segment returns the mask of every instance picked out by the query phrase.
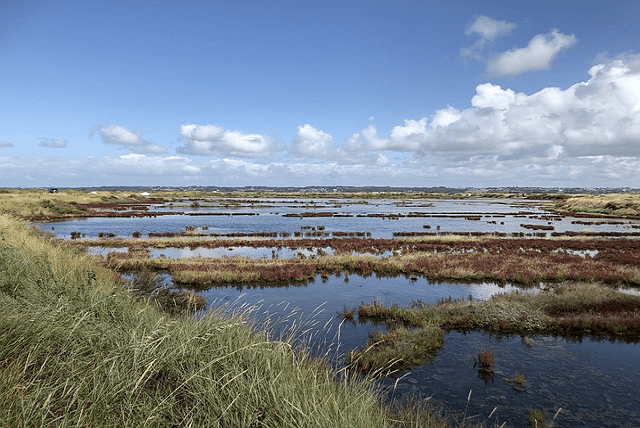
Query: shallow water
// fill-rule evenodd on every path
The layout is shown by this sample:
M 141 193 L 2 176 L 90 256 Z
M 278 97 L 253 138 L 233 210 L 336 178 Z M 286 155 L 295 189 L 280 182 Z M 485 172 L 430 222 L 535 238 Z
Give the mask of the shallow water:
M 396 233 L 441 233 L 446 232 L 523 233 L 527 236 L 549 236 L 551 232 L 579 231 L 586 230 L 598 232 L 637 232 L 640 221 L 625 220 L 619 224 L 606 223 L 599 219 L 592 219 L 598 224 L 584 225 L 591 219 L 580 219 L 580 223 L 554 215 L 533 204 L 524 204 L 506 200 L 443 200 L 426 203 L 420 202 L 384 200 L 372 200 L 365 203 L 349 200 L 339 200 L 334 202 L 303 200 L 261 200 L 251 204 L 241 204 L 237 209 L 216 205 L 199 207 L 159 205 L 151 206 L 150 212 L 167 212 L 186 213 L 137 218 L 95 218 L 75 219 L 67 221 L 35 224 L 44 231 L 52 231 L 58 238 L 70 239 L 72 232 L 79 232 L 83 238 L 97 239 L 100 233 L 111 233 L 118 237 L 131 237 L 134 232 L 139 232 L 144 237 L 151 233 L 171 232 L 178 233 L 185 232 L 188 227 L 205 234 L 257 233 L 266 232 L 295 234 L 309 232 L 314 228 L 329 237 L 334 233 L 368 233 L 374 238 L 391 238 Z M 525 229 L 522 225 L 553 226 L 553 231 Z M 300 217 L 306 213 L 334 214 L 330 217 Z
M 443 298 L 466 299 L 484 300 L 495 294 L 519 289 L 510 285 L 499 285 L 491 283 L 431 283 L 423 278 L 414 280 L 404 277 L 376 277 L 375 275 L 365 278 L 359 275 L 330 276 L 324 280 L 318 275 L 314 282 L 301 285 L 293 285 L 289 284 L 277 286 L 270 284 L 223 286 L 216 286 L 200 293 L 206 297 L 209 303 L 206 311 L 215 305 L 226 304 L 237 306 L 241 304 L 261 305 L 260 315 L 267 311 L 273 320 L 288 315 L 296 308 L 296 314 L 292 319 L 305 320 L 313 313 L 313 322 L 324 329 L 311 329 L 318 346 L 333 342 L 340 326 L 340 349 L 344 351 L 365 345 L 371 328 L 385 328 L 372 323 L 355 321 L 340 323 L 343 309 L 354 309 L 362 303 L 369 303 L 375 300 L 385 304 L 397 304 L 405 307 L 418 300 L 432 304 Z M 284 327 L 289 327 L 292 323 L 287 323 Z

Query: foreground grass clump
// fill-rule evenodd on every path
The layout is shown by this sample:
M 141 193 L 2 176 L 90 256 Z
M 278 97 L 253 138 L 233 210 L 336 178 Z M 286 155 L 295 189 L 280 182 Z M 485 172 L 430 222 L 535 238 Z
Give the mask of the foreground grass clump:
M 376 376 L 386 376 L 394 372 L 412 367 L 424 361 L 425 356 L 436 351 L 443 346 L 443 330 L 435 326 L 424 325 L 417 329 L 409 329 L 402 327 L 395 328 L 387 333 L 377 332 L 372 334 L 365 349 L 351 351 L 348 357 L 361 370 Z
M 243 315 L 213 314 L 199 321 L 167 315 L 141 300 L 132 298 L 111 271 L 94 266 L 88 256 L 55 248 L 16 221 L 0 214 L 0 410 L 2 426 L 110 427 L 115 426 L 155 427 L 180 426 L 240 427 L 257 426 L 299 427 L 334 426 L 410 426 L 391 420 L 398 413 L 382 408 L 371 384 L 365 381 L 336 381 L 336 374 L 323 363 L 292 347 L 287 340 L 271 340 L 267 334 L 255 330 Z

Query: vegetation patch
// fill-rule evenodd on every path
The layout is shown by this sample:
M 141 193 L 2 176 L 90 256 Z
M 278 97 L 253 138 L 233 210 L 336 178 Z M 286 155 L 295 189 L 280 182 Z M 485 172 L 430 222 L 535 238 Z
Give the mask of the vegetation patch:
M 359 370 L 375 376 L 387 376 L 394 372 L 412 367 L 423 362 L 427 355 L 432 354 L 442 346 L 444 334 L 443 330 L 436 325 L 423 325 L 417 328 L 406 328 L 402 326 L 396 326 L 386 333 L 378 331 L 371 334 L 366 347 L 350 351 L 348 358 Z
M 505 381 L 506 382 L 511 384 L 516 391 L 521 392 L 525 390 L 526 388 L 527 380 L 526 382 L 526 377 L 518 372 L 517 372 L 512 376 L 504 379 Z
M 208 239 L 186 238 L 162 239 L 108 239 L 63 241 L 61 245 L 83 248 L 91 246 L 129 247 L 128 253 L 110 253 L 107 266 L 123 271 L 144 269 L 153 270 L 168 270 L 176 276 L 176 281 L 201 287 L 224 282 L 228 283 L 270 281 L 311 281 L 317 274 L 353 272 L 366 276 L 375 273 L 381 275 L 423 276 L 433 281 L 451 280 L 458 281 L 485 281 L 517 283 L 527 286 L 536 286 L 542 282 L 548 283 L 567 281 L 596 281 L 611 284 L 640 285 L 640 241 L 635 239 L 602 240 L 598 239 L 525 239 L 436 237 L 432 238 L 383 239 L 357 238 L 309 239 Z M 300 252 L 294 259 L 257 259 L 248 257 L 194 258 L 182 260 L 163 258 L 150 259 L 148 248 L 166 248 L 171 246 L 196 248 L 239 247 L 264 247 L 300 249 L 329 248 L 334 250 L 333 255 L 323 251 L 308 256 Z M 597 249 L 597 255 L 585 257 L 580 254 Z M 386 252 L 391 256 L 377 256 Z

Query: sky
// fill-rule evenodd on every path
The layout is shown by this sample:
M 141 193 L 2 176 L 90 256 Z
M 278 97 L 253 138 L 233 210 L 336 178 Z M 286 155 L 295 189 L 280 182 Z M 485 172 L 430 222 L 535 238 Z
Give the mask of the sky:
M 89 0 L 0 0 L 0 187 L 167 186 L 256 186 L 553 187 L 640 187 L 640 1 L 486 1 L 340 0 L 313 1 Z

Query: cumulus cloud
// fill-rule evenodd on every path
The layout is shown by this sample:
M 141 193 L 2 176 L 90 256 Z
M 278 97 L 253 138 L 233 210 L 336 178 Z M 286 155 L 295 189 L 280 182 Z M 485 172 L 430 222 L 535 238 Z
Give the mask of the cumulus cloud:
M 430 118 L 410 119 L 392 129 L 388 147 L 405 147 L 422 156 L 445 156 L 460 160 L 480 156 L 492 156 L 498 159 L 520 159 L 531 157 L 550 160 L 563 157 L 608 156 L 640 157 L 640 55 L 627 55 L 593 66 L 589 71 L 590 78 L 565 89 L 550 87 L 529 95 L 488 83 L 478 85 L 469 109 L 460 110 L 450 107 L 436 111 Z
M 66 148 L 67 146 L 67 141 L 63 140 L 48 138 L 44 138 L 39 144 L 39 146 L 43 147 L 54 148 Z
M 192 124 L 182 124 L 180 130 L 180 135 L 185 144 L 178 148 L 177 152 L 183 154 L 203 156 L 225 156 L 248 157 L 264 157 L 272 154 L 280 148 L 270 137 L 258 134 L 248 134 L 237 131 L 226 130 L 221 126 L 213 124 L 204 125 Z
M 14 145 L 10 143 L 6 142 L 0 141 L 0 148 L 13 147 L 14 147 Z
M 546 34 L 541 34 L 534 36 L 525 48 L 513 49 L 502 53 L 490 59 L 487 65 L 488 72 L 493 75 L 506 76 L 514 76 L 528 71 L 545 70 L 549 69 L 551 64 L 559 53 L 574 45 L 578 40 L 575 35 L 562 34 L 558 30 L 554 29 Z
M 311 124 L 306 124 L 298 127 L 297 133 L 293 140 L 290 152 L 295 156 L 299 156 L 319 159 L 326 158 L 334 152 L 333 143 L 333 137 L 331 134 L 315 128 Z
M 467 29 L 465 34 L 470 35 L 477 35 L 480 37 L 472 46 L 461 49 L 461 56 L 465 57 L 469 57 L 480 60 L 482 57 L 481 53 L 486 44 L 498 38 L 498 37 L 510 34 L 517 26 L 516 24 L 501 20 L 496 20 L 486 16 L 479 16 Z
M 99 133 L 101 138 L 104 143 L 114 145 L 132 152 L 142 154 L 142 153 L 157 154 L 165 153 L 167 149 L 165 146 L 154 144 L 142 138 L 142 131 L 138 130 L 134 131 L 122 126 L 113 124 L 106 126 L 96 126 L 93 131 Z
M 379 137 L 377 127 L 374 122 L 374 117 L 369 117 L 369 124 L 363 129 L 354 133 L 345 141 L 344 148 L 348 151 L 360 153 L 364 150 L 392 150 L 396 149 L 392 147 L 389 140 Z

